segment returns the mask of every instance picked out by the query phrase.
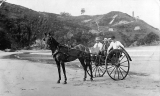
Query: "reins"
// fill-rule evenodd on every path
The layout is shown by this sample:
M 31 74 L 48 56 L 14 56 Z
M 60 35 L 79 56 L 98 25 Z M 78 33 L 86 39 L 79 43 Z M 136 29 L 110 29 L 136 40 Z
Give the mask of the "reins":
M 56 54 L 61 53 L 67 56 L 68 58 L 68 56 L 77 57 L 77 58 L 80 57 L 86 57 L 86 54 L 91 54 L 89 51 L 88 53 L 86 48 L 85 46 L 85 51 L 83 51 L 79 49 L 73 48 L 63 45 L 59 43 L 52 37 L 50 37 L 51 39 L 50 43 L 51 42 L 52 42 L 50 46 L 52 46 L 52 44 L 55 44 L 55 48 L 54 53 L 52 49 L 52 53 L 53 57 L 57 56 L 56 55 Z M 69 51 L 73 49 L 79 51 L 79 52 L 77 56 L 69 54 Z M 67 48 L 67 51 L 65 52 L 61 51 L 61 47 L 66 48 Z M 53 41 L 54 40 L 56 41 Z
M 86 57 L 86 54 L 91 54 L 88 52 L 86 52 L 86 48 L 85 47 L 85 51 L 83 51 L 79 49 L 67 47 L 67 46 L 59 44 L 56 49 L 54 53 L 55 56 L 57 53 L 61 53 L 67 55 L 67 57 L 70 56 L 79 58 L 77 57 Z M 73 49 L 77 51 L 79 51 L 79 55 L 76 56 L 74 55 L 69 54 L 69 51 Z M 67 48 L 67 52 L 61 52 L 60 49 L 62 47 Z M 57 51 L 56 52 L 56 50 L 57 50 Z M 88 57 L 88 56 L 87 55 L 87 57 Z

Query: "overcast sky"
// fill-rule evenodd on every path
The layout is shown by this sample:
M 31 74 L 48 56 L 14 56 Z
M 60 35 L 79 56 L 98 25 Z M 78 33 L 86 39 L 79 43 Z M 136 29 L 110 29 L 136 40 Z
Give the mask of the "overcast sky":
M 7 2 L 14 4 L 20 5 L 34 10 L 37 11 L 42 11 L 47 12 L 60 14 L 58 13 L 63 12 L 67 12 L 74 16 L 82 15 L 81 14 L 81 8 L 85 8 L 86 12 L 83 14 L 88 15 L 92 15 L 105 14 L 111 11 L 119 11 L 132 15 L 133 10 L 136 17 L 137 16 L 138 16 L 143 20 L 149 24 L 155 27 L 160 29 L 160 5 L 159 0 L 7 0 Z

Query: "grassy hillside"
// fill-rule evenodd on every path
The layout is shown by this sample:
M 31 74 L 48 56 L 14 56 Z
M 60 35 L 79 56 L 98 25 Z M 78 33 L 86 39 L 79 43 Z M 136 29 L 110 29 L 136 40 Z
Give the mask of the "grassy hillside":
M 134 46 L 136 41 L 136 46 L 140 45 L 144 45 L 148 44 L 149 45 L 153 43 L 155 43 L 155 41 L 159 41 L 160 39 L 159 40 L 160 35 L 160 31 L 156 28 L 153 27 L 142 20 L 136 18 L 129 15 L 128 14 L 116 11 L 113 11 L 106 14 L 102 15 L 91 16 L 93 17 L 90 19 L 87 18 L 80 22 L 87 26 L 91 28 L 92 30 L 96 30 L 98 34 L 102 35 L 102 37 L 111 37 L 109 36 L 114 35 L 126 46 L 131 46 L 133 45 L 134 43 Z M 153 40 L 148 40 L 152 38 L 148 38 L 147 40 L 147 36 L 149 36 L 149 34 L 155 35 L 153 36 L 155 37 L 151 39 Z M 149 43 L 148 42 L 148 41 L 153 41 Z M 88 22 L 85 22 L 83 21 L 87 21 L 88 19 Z
M 31 9 L 26 8 L 22 6 L 11 4 L 6 2 L 5 1 L 0 8 L 0 49 L 12 48 L 13 49 L 19 49 L 33 45 L 36 41 L 40 39 L 40 43 L 44 43 L 41 40 L 43 38 L 43 34 L 47 32 L 51 32 L 54 36 L 57 41 L 63 44 L 75 45 L 80 43 L 85 45 L 86 46 L 93 46 L 95 36 L 100 36 L 101 38 L 108 37 L 115 35 L 125 46 L 138 45 L 142 45 L 151 44 L 156 41 L 159 41 L 160 31 L 141 20 L 137 20 L 133 17 L 125 13 L 114 11 L 107 13 L 108 14 L 90 16 L 86 15 L 76 16 L 65 16 L 58 14 L 42 12 L 38 12 Z
M 75 36 L 79 34 L 79 32 L 84 32 L 87 34 L 89 33 L 87 33 L 90 28 L 86 26 L 80 25 L 74 22 L 64 21 L 58 17 L 60 17 L 60 15 L 56 14 L 41 12 L 37 12 L 33 10 L 20 6 L 8 3 L 3 3 L 2 7 L 1 5 L 0 16 L 0 33 L 4 35 L 0 35 L 2 39 L 1 41 L 0 39 L 0 49 L 11 48 L 18 49 L 26 47 L 32 45 L 37 39 L 41 39 L 43 38 L 43 34 L 47 32 L 50 32 L 55 35 L 55 37 L 60 43 L 64 43 L 68 41 L 66 40 L 72 39 L 67 37 L 68 34 L 66 33 L 76 34 Z M 7 45 L 6 43 L 7 41 Z

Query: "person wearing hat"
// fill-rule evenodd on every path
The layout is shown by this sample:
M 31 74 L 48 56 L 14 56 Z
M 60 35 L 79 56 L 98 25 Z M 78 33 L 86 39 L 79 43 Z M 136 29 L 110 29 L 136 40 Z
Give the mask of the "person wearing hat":
M 104 40 L 102 41 L 104 41 L 102 49 L 102 53 L 105 55 L 106 55 L 108 46 L 109 46 L 111 38 L 104 38 Z
M 98 50 L 96 51 L 101 51 L 103 46 L 103 44 L 99 41 L 101 40 L 100 37 L 96 37 L 95 42 L 96 40 L 96 42 L 93 47 L 94 48 Z
M 90 52 L 94 54 L 95 54 L 96 57 L 92 59 L 94 60 L 95 60 L 95 61 L 98 65 L 99 61 L 99 56 L 101 53 L 103 45 L 100 41 L 101 41 L 101 38 L 100 37 L 96 37 L 95 40 L 96 43 L 95 43 L 93 47 L 91 47 Z M 94 56 L 93 55 L 93 57 L 94 57 Z
M 104 38 L 103 42 L 104 40 L 104 44 L 107 44 L 111 42 L 111 38 Z
M 121 47 L 124 48 L 124 47 L 121 43 L 121 42 L 116 40 L 114 35 L 113 37 L 112 35 L 111 40 L 111 42 L 107 50 L 107 54 L 109 54 L 109 51 L 113 49 L 120 49 Z

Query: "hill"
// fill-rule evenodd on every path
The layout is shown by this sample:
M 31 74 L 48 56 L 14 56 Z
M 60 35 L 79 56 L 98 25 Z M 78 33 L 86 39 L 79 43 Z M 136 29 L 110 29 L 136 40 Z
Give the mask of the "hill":
M 39 45 L 42 46 L 43 40 L 42 42 L 43 34 L 47 32 L 51 32 L 59 43 L 72 45 L 73 44 L 78 44 L 80 43 L 85 45 L 86 46 L 93 46 L 95 36 L 100 36 L 101 38 L 108 37 L 114 35 L 126 46 L 151 44 L 156 41 L 159 41 L 160 33 L 160 31 L 141 20 L 133 17 L 125 13 L 114 11 L 107 13 L 108 14 L 90 16 L 86 15 L 76 16 L 67 16 L 59 14 L 50 13 L 42 12 L 38 12 L 28 8 L 21 6 L 4 2 L 0 8 L 0 42 L 0 49 L 2 50 L 7 48 L 18 49 L 31 46 L 32 45 L 36 42 L 37 44 L 37 40 L 40 40 Z
M 160 39 L 159 40 L 160 35 L 160 31 L 156 28 L 153 27 L 142 20 L 131 16 L 125 13 L 120 12 L 116 11 L 113 11 L 106 14 L 93 16 L 90 16 L 90 18 L 83 19 L 87 16 L 84 16 L 83 18 L 80 22 L 84 25 L 85 25 L 91 28 L 90 32 L 95 33 L 102 35 L 102 37 L 109 37 L 114 34 L 125 46 L 130 46 L 137 45 L 135 46 L 142 45 L 143 45 L 155 43 L 154 41 L 159 41 Z M 83 17 L 81 15 L 80 17 L 81 19 Z M 152 35 L 151 36 L 151 37 L 148 36 Z
M 55 34 L 55 38 L 61 43 L 66 43 L 67 39 L 71 39 L 67 37 L 66 36 L 68 32 L 73 33 L 78 35 L 79 33 L 77 32 L 82 32 L 82 31 L 87 33 L 87 32 L 90 28 L 86 26 L 80 25 L 73 22 L 65 21 L 64 21 L 58 17 L 60 17 L 60 15 L 51 13 L 39 12 L 20 6 L 12 4 L 6 2 L 1 6 L 0 15 L 0 39 L 0 49 L 10 48 L 19 49 L 32 45 L 37 39 L 41 39 L 43 38 L 43 34 L 47 32 L 52 32 L 50 33 Z

